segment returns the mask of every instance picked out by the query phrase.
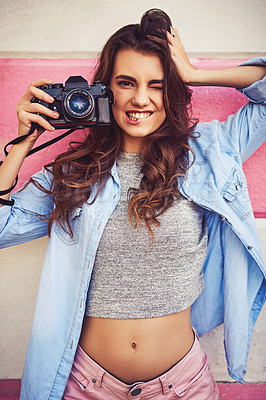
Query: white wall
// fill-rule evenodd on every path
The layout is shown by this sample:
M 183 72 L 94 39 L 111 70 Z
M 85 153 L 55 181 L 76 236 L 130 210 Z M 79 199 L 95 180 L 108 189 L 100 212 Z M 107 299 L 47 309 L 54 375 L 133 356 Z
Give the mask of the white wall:
M 187 50 L 190 54 L 206 57 L 214 54 L 225 55 L 244 56 L 251 53 L 261 53 L 266 51 L 265 21 L 266 17 L 266 0 L 129 0 L 74 0 L 0 0 L 1 25 L 0 30 L 0 56 L 34 56 L 49 57 L 53 54 L 57 56 L 68 53 L 73 57 L 84 57 L 99 52 L 107 38 L 116 30 L 123 25 L 139 22 L 141 16 L 147 9 L 155 7 L 165 10 L 171 17 L 173 23 L 179 30 Z

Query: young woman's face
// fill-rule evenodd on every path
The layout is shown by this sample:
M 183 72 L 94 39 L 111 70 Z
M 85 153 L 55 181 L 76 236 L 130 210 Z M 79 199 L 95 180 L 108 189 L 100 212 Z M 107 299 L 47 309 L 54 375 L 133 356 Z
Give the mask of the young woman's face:
M 142 138 L 148 135 L 158 129 L 164 121 L 166 117 L 163 102 L 163 82 L 164 76 L 162 66 L 158 56 L 141 53 L 131 50 L 122 50 L 116 55 L 113 72 L 110 83 L 110 86 L 114 94 L 115 101 L 115 105 L 112 110 L 116 122 L 124 134 L 125 152 L 138 152 Z

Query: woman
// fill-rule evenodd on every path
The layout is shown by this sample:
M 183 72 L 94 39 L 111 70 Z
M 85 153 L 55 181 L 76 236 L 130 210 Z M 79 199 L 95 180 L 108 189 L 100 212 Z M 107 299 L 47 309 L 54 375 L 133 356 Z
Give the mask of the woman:
M 166 14 L 158 10 L 149 10 L 142 18 L 140 25 L 129 25 L 116 32 L 104 46 L 95 79 L 111 86 L 115 100 L 110 128 L 92 128 L 84 142 L 76 144 L 34 176 L 22 191 L 11 196 L 16 202 L 10 211 L 6 206 L 1 209 L 1 247 L 50 234 L 48 249 L 40 285 L 33 325 L 22 382 L 21 399 L 126 399 L 130 398 L 153 399 L 219 399 L 218 390 L 209 368 L 207 359 L 200 347 L 196 331 L 200 335 L 225 321 L 225 338 L 229 372 L 236 380 L 243 381 L 251 332 L 265 295 L 262 260 L 241 164 L 262 142 L 265 135 L 265 105 L 265 98 L 261 96 L 265 66 L 262 60 L 251 61 L 245 66 L 217 71 L 197 70 L 189 62 L 177 32 Z M 186 84 L 232 86 L 243 90 L 254 100 L 223 123 L 196 124 L 189 116 L 191 93 Z M 52 82 L 44 79 L 31 84 L 18 106 L 19 136 L 27 133 L 33 121 L 51 132 L 54 128 L 37 113 L 41 113 L 53 118 L 59 117 L 43 106 L 30 102 L 33 97 L 52 103 L 53 99 L 37 87 Z M 12 148 L 0 171 L 2 190 L 10 187 L 28 151 L 32 148 L 40 133 L 35 131 L 29 138 Z M 247 287 L 243 292 L 243 281 Z

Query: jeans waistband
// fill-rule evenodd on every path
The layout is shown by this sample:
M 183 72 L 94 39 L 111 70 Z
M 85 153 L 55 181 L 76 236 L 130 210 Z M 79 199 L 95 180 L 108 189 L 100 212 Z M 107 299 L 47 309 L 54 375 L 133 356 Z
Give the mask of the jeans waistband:
M 201 348 L 198 337 L 195 331 L 195 340 L 189 352 L 176 364 L 170 369 L 158 377 L 146 382 L 136 382 L 130 385 L 126 384 L 115 377 L 108 372 L 91 358 L 80 346 L 78 346 L 74 362 L 86 377 L 87 375 L 95 377 L 92 380 L 99 389 L 102 385 L 107 386 L 113 391 L 121 395 L 128 395 L 128 399 L 135 398 L 142 392 L 150 395 L 160 392 L 167 394 L 174 384 L 180 394 L 181 392 L 186 390 L 188 383 L 192 384 L 207 366 L 207 359 L 205 354 Z

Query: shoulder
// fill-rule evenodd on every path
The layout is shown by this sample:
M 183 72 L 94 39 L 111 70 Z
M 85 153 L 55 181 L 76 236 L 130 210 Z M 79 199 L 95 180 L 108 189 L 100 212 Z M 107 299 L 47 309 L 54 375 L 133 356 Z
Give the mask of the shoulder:
M 266 105 L 249 102 L 243 106 L 234 114 L 230 115 L 226 120 L 222 122 L 215 120 L 204 123 L 199 123 L 196 127 L 194 137 L 190 141 L 190 146 L 196 150 L 201 152 L 214 147 L 215 145 L 217 150 L 229 153 L 240 154 L 243 163 L 266 139 Z

